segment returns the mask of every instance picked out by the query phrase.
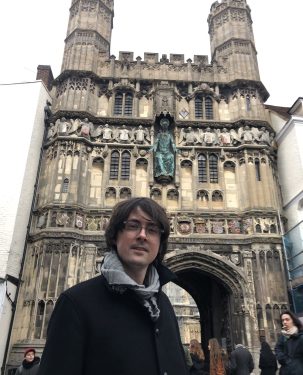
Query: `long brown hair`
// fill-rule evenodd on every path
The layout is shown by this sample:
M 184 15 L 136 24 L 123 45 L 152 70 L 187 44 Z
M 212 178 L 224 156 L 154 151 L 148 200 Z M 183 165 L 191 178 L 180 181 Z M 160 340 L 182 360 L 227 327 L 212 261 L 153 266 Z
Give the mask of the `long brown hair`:
M 223 359 L 222 350 L 216 338 L 212 338 L 209 340 L 210 360 L 210 374 L 224 374 L 225 372 L 224 367 L 224 363 Z
M 190 353 L 195 354 L 196 354 L 201 361 L 203 361 L 205 360 L 205 356 L 200 344 L 197 339 L 192 339 L 190 342 L 189 349 Z

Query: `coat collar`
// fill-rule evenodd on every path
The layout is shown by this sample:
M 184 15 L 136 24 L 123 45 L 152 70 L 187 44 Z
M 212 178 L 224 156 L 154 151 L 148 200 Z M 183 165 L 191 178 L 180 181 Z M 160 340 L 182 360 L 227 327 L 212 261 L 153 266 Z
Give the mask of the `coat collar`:
M 176 274 L 172 272 L 172 271 L 162 264 L 159 264 L 155 266 L 157 270 L 159 275 L 160 285 L 162 286 L 169 282 L 174 282 L 178 279 L 177 278 Z

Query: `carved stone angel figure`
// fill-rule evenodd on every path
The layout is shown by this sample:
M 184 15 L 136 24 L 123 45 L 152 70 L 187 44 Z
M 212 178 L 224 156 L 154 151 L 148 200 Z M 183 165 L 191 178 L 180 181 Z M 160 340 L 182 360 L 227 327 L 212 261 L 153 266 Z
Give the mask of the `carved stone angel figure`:
M 188 146 L 195 145 L 198 141 L 198 137 L 195 131 L 190 127 L 186 128 L 181 128 L 179 138 L 179 144 L 183 143 L 183 144 Z
M 148 130 L 143 128 L 142 125 L 139 125 L 139 127 L 134 129 L 133 128 L 132 136 L 132 140 L 135 142 L 133 143 L 143 144 L 147 142 L 150 143 L 150 134 Z
M 130 133 L 129 128 L 128 130 L 124 124 L 117 132 L 116 139 L 118 142 L 122 142 L 125 143 L 130 142 Z
M 113 137 L 113 132 L 112 128 L 110 128 L 108 124 L 105 124 L 103 129 L 101 131 L 102 138 L 105 142 L 109 142 L 112 141 Z

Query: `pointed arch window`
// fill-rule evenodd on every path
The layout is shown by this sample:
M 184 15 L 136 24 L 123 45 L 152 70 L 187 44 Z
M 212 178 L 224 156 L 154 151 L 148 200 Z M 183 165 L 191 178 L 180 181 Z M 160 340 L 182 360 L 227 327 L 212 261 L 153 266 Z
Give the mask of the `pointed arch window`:
M 208 96 L 204 96 L 200 94 L 195 97 L 195 118 L 201 119 L 205 119 L 209 120 L 213 119 L 213 100 L 212 98 Z
M 114 115 L 121 116 L 131 116 L 133 111 L 133 94 L 130 92 L 116 92 L 115 96 L 114 107 Z

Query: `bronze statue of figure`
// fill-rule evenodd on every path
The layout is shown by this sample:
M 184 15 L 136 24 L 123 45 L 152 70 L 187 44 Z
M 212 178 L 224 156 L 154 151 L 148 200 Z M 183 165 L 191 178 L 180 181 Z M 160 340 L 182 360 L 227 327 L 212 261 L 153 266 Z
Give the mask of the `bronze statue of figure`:
M 169 124 L 169 120 L 166 118 L 162 118 L 160 121 L 161 130 L 158 134 L 154 144 L 151 149 L 151 151 L 154 151 L 155 160 L 155 164 L 154 175 L 157 180 L 167 182 L 172 180 L 174 176 L 175 164 L 175 157 L 176 147 L 172 136 L 168 130 Z

